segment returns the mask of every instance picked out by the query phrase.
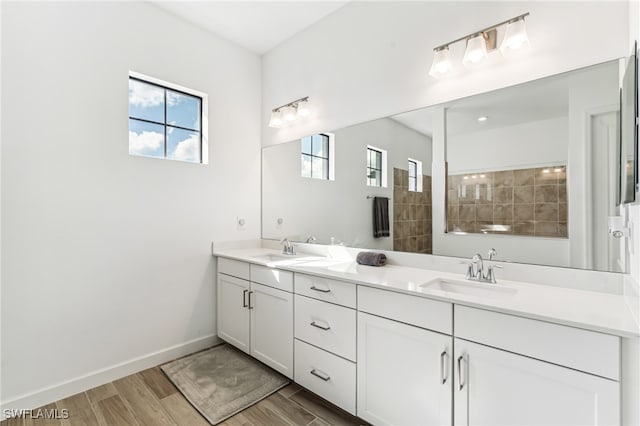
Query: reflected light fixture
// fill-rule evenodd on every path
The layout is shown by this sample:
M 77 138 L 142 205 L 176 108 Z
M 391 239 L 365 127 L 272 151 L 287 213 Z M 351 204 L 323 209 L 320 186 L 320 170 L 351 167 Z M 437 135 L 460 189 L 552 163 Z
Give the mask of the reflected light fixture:
M 308 97 L 304 97 L 288 103 L 272 110 L 268 126 L 275 128 L 279 128 L 292 123 L 301 118 L 305 118 L 310 116 L 312 112 L 312 108 Z
M 488 118 L 487 116 L 481 116 L 477 118 L 477 121 L 480 122 L 485 122 L 489 119 Z
M 523 14 L 459 38 L 450 42 L 441 45 L 434 48 L 434 59 L 429 74 L 434 77 L 438 78 L 443 76 L 449 72 L 453 67 L 450 55 L 449 47 L 453 44 L 462 41 L 466 41 L 466 47 L 462 62 L 466 66 L 472 66 L 480 63 L 487 58 L 489 52 L 496 50 L 497 46 L 497 32 L 499 27 L 506 26 L 505 34 L 499 50 L 504 54 L 520 49 L 529 45 L 529 42 L 525 26 L 525 17 L 529 15 L 529 12 Z

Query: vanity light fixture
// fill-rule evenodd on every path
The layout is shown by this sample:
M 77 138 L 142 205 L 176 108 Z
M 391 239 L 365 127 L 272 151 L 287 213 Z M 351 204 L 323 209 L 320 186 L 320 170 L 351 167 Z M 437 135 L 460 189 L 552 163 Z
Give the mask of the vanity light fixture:
M 525 17 L 529 15 L 529 12 L 512 18 L 470 34 L 464 36 L 452 41 L 434 48 L 434 59 L 429 74 L 434 77 L 438 78 L 444 75 L 452 69 L 452 64 L 449 51 L 449 47 L 453 44 L 462 41 L 466 41 L 466 47 L 462 63 L 466 66 L 471 66 L 479 63 L 483 61 L 491 51 L 496 50 L 497 46 L 497 29 L 502 26 L 506 26 L 505 35 L 499 50 L 504 54 L 528 46 L 529 42 L 524 21 Z
M 279 128 L 292 123 L 300 118 L 305 118 L 310 116 L 312 112 L 311 103 L 310 105 L 309 97 L 304 97 L 281 106 L 272 110 L 268 126 L 275 128 Z

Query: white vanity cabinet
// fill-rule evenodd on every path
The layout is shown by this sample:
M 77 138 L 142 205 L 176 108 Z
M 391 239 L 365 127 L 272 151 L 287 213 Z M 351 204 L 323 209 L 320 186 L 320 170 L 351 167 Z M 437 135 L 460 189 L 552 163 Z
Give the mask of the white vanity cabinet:
M 292 273 L 224 258 L 218 258 L 218 269 L 217 325 L 219 337 L 247 353 L 289 378 L 293 378 L 293 314 Z
M 413 296 L 358 286 L 358 325 L 357 416 L 375 425 L 451 425 L 452 403 L 452 339 L 451 334 L 452 304 Z
M 356 415 L 356 309 L 356 285 L 326 278 L 296 273 L 294 282 L 295 292 L 295 381 L 301 385 L 352 414 Z
M 619 338 L 609 335 L 456 305 L 456 337 L 455 341 L 454 370 L 454 425 L 620 425 Z

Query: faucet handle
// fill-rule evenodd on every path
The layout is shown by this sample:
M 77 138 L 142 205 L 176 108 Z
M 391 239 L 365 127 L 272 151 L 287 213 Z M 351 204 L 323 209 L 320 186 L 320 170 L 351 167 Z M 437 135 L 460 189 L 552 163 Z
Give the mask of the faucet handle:
M 461 261 L 458 263 L 462 264 L 467 265 L 467 271 L 466 269 L 465 279 L 472 279 L 475 277 L 474 264 L 473 262 L 465 261 Z
M 494 269 L 503 269 L 503 266 L 498 265 L 494 264 L 490 264 L 487 269 L 486 280 L 494 284 L 496 283 L 495 273 Z

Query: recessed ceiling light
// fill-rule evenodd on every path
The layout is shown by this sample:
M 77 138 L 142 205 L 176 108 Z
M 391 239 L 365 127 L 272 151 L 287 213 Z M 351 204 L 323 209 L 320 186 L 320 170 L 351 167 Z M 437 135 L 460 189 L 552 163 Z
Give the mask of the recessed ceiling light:
M 488 120 L 488 117 L 486 116 L 482 116 L 478 117 L 477 121 L 480 122 L 484 122 Z

